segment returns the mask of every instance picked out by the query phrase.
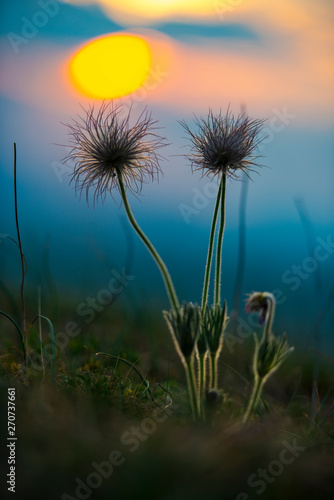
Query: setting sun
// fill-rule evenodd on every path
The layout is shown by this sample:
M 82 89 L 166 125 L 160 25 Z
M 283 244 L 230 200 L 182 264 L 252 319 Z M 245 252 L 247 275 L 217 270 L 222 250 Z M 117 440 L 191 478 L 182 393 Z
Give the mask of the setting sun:
M 69 71 L 71 80 L 77 90 L 89 97 L 100 99 L 111 99 L 124 96 L 132 92 L 142 85 L 146 79 L 149 73 L 151 62 L 151 53 L 147 42 L 141 38 L 133 35 L 122 34 L 120 35 L 109 35 L 95 40 L 87 44 L 76 53 L 71 60 L 69 66 Z

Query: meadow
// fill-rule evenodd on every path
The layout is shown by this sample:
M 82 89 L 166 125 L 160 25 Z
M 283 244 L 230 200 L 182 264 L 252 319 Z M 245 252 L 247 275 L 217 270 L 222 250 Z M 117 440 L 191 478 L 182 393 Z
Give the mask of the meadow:
M 252 338 L 230 355 L 227 351 L 222 353 L 219 385 L 223 392 L 220 404 L 208 412 L 205 422 L 193 422 L 183 381 L 182 369 L 160 314 L 139 313 L 130 319 L 125 310 L 115 305 L 98 317 L 93 327 L 84 328 L 79 338 L 71 339 L 65 351 L 57 356 L 55 381 L 51 378 L 50 363 L 46 361 L 45 374 L 31 368 L 26 371 L 18 353 L 9 349 L 13 344 L 11 329 L 1 321 L 2 342 L 1 373 L 1 435 L 6 436 L 7 424 L 5 412 L 7 387 L 16 387 L 17 465 L 17 498 L 62 499 L 150 498 L 154 499 L 185 498 L 235 499 L 260 498 L 273 499 L 292 498 L 331 499 L 333 494 L 333 418 L 332 411 L 333 372 L 331 363 L 323 362 L 319 376 L 317 410 L 313 418 L 311 413 L 313 371 L 312 358 L 298 356 L 298 350 L 269 381 L 255 419 L 245 427 L 240 423 L 251 391 L 250 367 L 253 348 Z M 154 400 L 150 398 L 140 378 L 129 366 L 115 360 L 94 356 L 99 351 L 119 355 L 140 369 L 149 383 Z M 65 324 L 72 311 L 68 303 L 61 306 L 60 324 Z M 296 447 L 294 452 L 282 452 L 287 447 Z M 8 467 L 6 459 L 1 470 L 6 471 Z M 2 457 L 8 458 L 2 447 Z

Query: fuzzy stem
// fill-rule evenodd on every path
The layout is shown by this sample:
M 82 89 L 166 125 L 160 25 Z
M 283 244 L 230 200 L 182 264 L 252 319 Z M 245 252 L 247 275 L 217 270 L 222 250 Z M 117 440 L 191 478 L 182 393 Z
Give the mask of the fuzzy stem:
M 272 326 L 275 314 L 275 299 L 271 294 L 267 294 L 267 298 L 268 308 L 265 321 L 264 331 L 263 338 L 265 342 L 268 342 L 272 328 Z
M 199 370 L 198 385 L 199 388 L 198 393 L 198 404 L 200 409 L 201 409 L 203 396 L 205 391 L 206 377 L 206 363 L 207 353 L 199 355 L 198 356 L 198 366 Z
M 217 363 L 218 357 L 217 352 L 212 352 L 214 353 L 210 353 L 210 390 L 216 388 L 217 388 Z
M 221 205 L 220 224 L 217 243 L 216 256 L 216 262 L 215 285 L 215 305 L 220 305 L 220 299 L 221 277 L 222 247 L 224 231 L 225 223 L 225 207 L 226 185 L 226 175 L 227 174 L 223 173 L 221 184 Z
M 129 220 L 133 228 L 141 239 L 151 254 L 159 269 L 163 278 L 164 282 L 170 302 L 176 312 L 179 308 L 179 304 L 175 290 L 169 273 L 165 264 L 155 248 L 139 226 L 134 217 L 130 208 L 127 197 L 122 178 L 121 172 L 117 171 L 118 180 L 120 191 L 124 205 L 125 210 Z
M 210 278 L 211 268 L 213 253 L 213 249 L 216 226 L 219 208 L 221 200 L 222 187 L 222 183 L 221 181 L 218 191 L 214 210 L 211 227 L 208 251 L 206 264 L 204 281 L 202 297 L 202 315 L 204 314 L 205 308 L 207 304 L 208 297 L 209 283 Z
M 185 359 L 185 365 L 187 378 L 187 382 L 191 406 L 194 419 L 197 420 L 200 415 L 200 411 L 198 401 L 198 393 L 196 385 L 196 381 L 194 371 L 193 356 L 189 356 L 191 357 Z
M 264 379 L 256 375 L 253 389 L 246 412 L 243 419 L 243 423 L 246 424 L 256 408 L 260 399 L 262 390 L 264 383 Z

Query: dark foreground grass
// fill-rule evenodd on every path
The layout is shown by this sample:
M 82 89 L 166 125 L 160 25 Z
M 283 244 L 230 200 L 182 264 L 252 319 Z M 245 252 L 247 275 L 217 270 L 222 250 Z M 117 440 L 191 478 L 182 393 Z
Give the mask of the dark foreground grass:
M 184 500 L 189 499 L 239 500 L 254 499 L 332 499 L 334 494 L 333 470 L 334 466 L 333 370 L 330 361 L 323 360 L 318 385 L 319 399 L 315 419 L 311 418 L 312 360 L 300 354 L 298 349 L 272 378 L 265 389 L 264 398 L 256 416 L 247 427 L 240 424 L 251 388 L 250 368 L 253 345 L 251 340 L 237 347 L 233 355 L 224 349 L 220 363 L 222 396 L 218 404 L 207 407 L 206 423 L 193 423 L 182 379 L 182 370 L 160 315 L 135 316 L 126 320 L 122 308 L 115 309 L 97 321 L 77 338 L 72 339 L 64 351 L 58 353 L 56 381 L 52 382 L 49 366 L 46 362 L 44 380 L 41 371 L 25 370 L 19 352 L 12 348 L 11 332 L 3 327 L 3 346 L 1 362 L 1 446 L 3 479 L 7 473 L 7 387 L 16 387 L 16 494 L 7 494 L 8 498 L 44 500 L 89 499 L 97 500 L 122 499 Z M 150 384 L 153 400 L 138 374 L 126 364 L 112 359 L 94 356 L 98 350 L 121 356 L 136 364 Z M 0 487 L 6 493 L 5 480 Z

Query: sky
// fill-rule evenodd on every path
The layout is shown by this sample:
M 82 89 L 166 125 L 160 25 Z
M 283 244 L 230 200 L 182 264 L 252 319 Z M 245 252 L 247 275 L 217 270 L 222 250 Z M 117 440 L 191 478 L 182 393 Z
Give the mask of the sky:
M 170 145 L 163 151 L 162 172 L 159 183 L 144 185 L 141 197 L 129 199 L 135 215 L 167 262 L 181 300 L 200 301 L 203 275 L 216 183 L 193 173 L 185 156 L 189 148 L 180 120 L 192 122 L 194 115 L 206 117 L 210 107 L 214 112 L 230 110 L 237 115 L 242 108 L 253 118 L 266 119 L 264 133 L 266 137 L 260 148 L 263 166 L 248 185 L 246 217 L 246 264 L 241 296 L 256 290 L 280 290 L 282 299 L 278 309 L 278 322 L 288 333 L 312 336 L 312 327 L 321 313 L 324 317 L 322 326 L 328 338 L 333 330 L 334 312 L 331 303 L 334 265 L 333 240 L 333 187 L 334 33 L 333 27 L 334 9 L 331 0 L 279 0 L 169 0 L 94 0 L 13 0 L 0 4 L 0 109 L 3 124 L 1 138 L 1 234 L 15 237 L 13 186 L 13 142 L 17 143 L 19 214 L 24 248 L 29 265 L 27 281 L 31 288 L 46 287 L 44 260 L 48 248 L 51 273 L 58 289 L 70 293 L 75 303 L 101 289 L 111 268 L 121 269 L 131 253 L 133 280 L 131 290 L 139 303 L 168 306 L 160 276 L 148 254 L 130 230 L 119 202 L 108 199 L 94 208 L 78 198 L 69 182 L 72 166 L 61 162 L 67 152 L 68 137 L 65 125 L 90 104 L 100 106 L 101 100 L 82 91 L 71 75 L 71 62 L 76 54 L 90 43 L 107 36 L 134 36 L 142 41 L 149 53 L 149 63 L 134 60 L 116 47 L 104 53 L 103 64 L 111 81 L 118 75 L 133 74 L 139 82 L 139 87 L 112 100 L 127 109 L 131 106 L 134 121 L 146 107 L 158 121 Z M 227 194 L 226 228 L 223 250 L 223 293 L 231 307 L 237 267 L 240 195 L 244 182 L 228 181 Z M 11 291 L 20 278 L 18 258 L 10 240 L 2 235 L 0 246 L 2 280 Z M 83 81 L 100 77 L 88 65 Z

